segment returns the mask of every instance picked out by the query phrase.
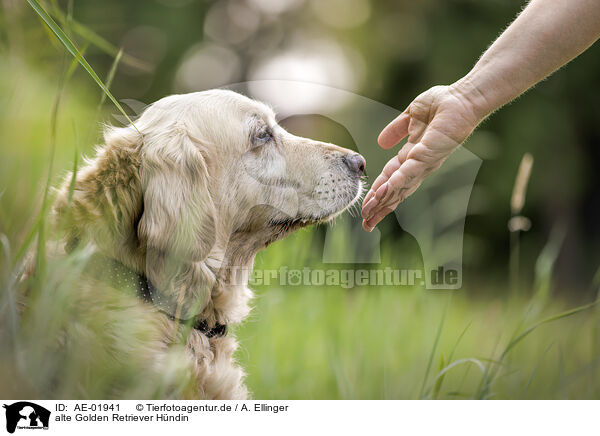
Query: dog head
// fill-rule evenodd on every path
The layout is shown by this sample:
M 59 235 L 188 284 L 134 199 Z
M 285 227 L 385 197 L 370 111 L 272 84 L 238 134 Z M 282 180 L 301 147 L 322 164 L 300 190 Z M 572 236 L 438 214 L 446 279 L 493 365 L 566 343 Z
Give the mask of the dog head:
M 361 179 L 366 162 L 360 155 L 337 146 L 294 136 L 278 125 L 273 111 L 268 106 L 230 91 L 214 90 L 164 98 L 150 106 L 135 123 L 144 137 L 140 149 L 140 172 L 143 201 L 143 214 L 137 230 L 140 238 L 148 248 L 169 253 L 185 261 L 198 261 L 206 258 L 216 244 L 227 244 L 235 234 L 243 233 L 248 239 L 260 232 L 266 244 L 299 227 L 327 220 L 343 211 L 357 200 L 361 192 Z M 120 142 L 140 135 L 133 127 L 108 130 L 107 143 Z

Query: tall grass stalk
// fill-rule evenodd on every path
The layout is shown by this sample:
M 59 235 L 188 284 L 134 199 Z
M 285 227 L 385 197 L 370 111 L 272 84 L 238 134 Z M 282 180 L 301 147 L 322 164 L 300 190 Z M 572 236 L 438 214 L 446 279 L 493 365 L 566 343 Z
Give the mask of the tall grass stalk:
M 533 302 L 538 306 L 537 310 L 547 302 L 550 296 L 550 291 L 554 267 L 564 242 L 566 235 L 566 225 L 562 222 L 558 222 L 553 228 L 546 244 L 536 260 L 535 269 L 534 295 Z
M 517 294 L 519 285 L 520 244 L 520 232 L 529 230 L 531 224 L 529 220 L 521 215 L 522 210 L 525 204 L 527 187 L 530 177 L 533 164 L 533 156 L 529 153 L 525 153 L 520 163 L 512 193 L 510 205 L 511 207 L 511 218 L 508 224 L 510 235 L 510 250 L 509 273 L 511 289 L 513 294 Z
M 123 49 L 121 48 L 116 55 L 110 68 L 106 79 L 105 84 L 106 89 L 110 90 L 117 68 L 123 57 Z M 107 94 L 103 92 L 101 96 L 101 99 L 97 107 L 96 112 L 97 116 L 100 111 L 106 100 Z

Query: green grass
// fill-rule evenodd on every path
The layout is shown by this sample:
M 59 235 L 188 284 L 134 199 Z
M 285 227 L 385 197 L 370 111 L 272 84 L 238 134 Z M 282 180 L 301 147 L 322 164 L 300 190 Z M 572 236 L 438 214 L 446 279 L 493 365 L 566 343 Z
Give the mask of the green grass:
M 556 300 L 531 317 L 534 300 L 522 298 L 470 298 L 465 291 L 435 292 L 409 288 L 369 287 L 346 290 L 334 287 L 285 287 L 272 286 L 258 290 L 253 316 L 237 331 L 242 347 L 239 357 L 249 372 L 248 383 L 257 398 L 320 399 L 510 398 L 597 398 L 600 359 L 594 334 L 598 326 L 598 311 L 588 305 L 564 312 L 569 303 Z M 263 267 L 278 267 L 278 260 L 295 251 L 297 245 L 307 245 L 312 235 L 307 232 L 267 249 L 259 261 Z
M 516 296 L 500 288 L 501 298 L 479 295 L 476 289 L 434 293 L 417 288 L 367 287 L 344 289 L 339 287 L 259 286 L 256 290 L 255 308 L 248 321 L 234 330 L 241 344 L 237 357 L 248 373 L 247 383 L 256 398 L 274 399 L 519 398 L 600 398 L 600 309 L 549 296 L 554 253 L 546 249 L 532 290 Z M 17 58 L 0 65 L 0 230 L 2 246 L 0 264 L 0 396 L 30 398 L 176 398 L 188 375 L 182 369 L 180 347 L 173 346 L 166 366 L 160 374 L 152 373 L 130 345 L 145 340 L 144 319 L 124 315 L 120 310 L 127 300 L 112 296 L 99 296 L 98 311 L 85 317 L 74 303 L 80 294 L 79 276 L 88 254 L 82 251 L 64 259 L 48 261 L 43 252 L 38 253 L 44 276 L 26 284 L 32 288 L 29 309 L 20 317 L 15 300 L 24 285 L 18 282 L 24 253 L 35 248 L 36 237 L 43 241 L 47 209 L 42 206 L 47 188 L 69 169 L 77 168 L 76 155 L 92 151 L 92 144 L 79 142 L 98 133 L 97 107 L 107 93 L 97 93 L 89 77 L 82 69 L 74 69 L 69 58 L 60 71 L 40 70 Z M 321 268 L 318 231 L 305 230 L 277 243 L 258 256 L 257 268 L 274 269 L 284 266 Z M 104 84 L 94 72 L 93 80 L 106 92 L 121 55 L 114 51 L 116 58 Z M 383 263 L 402 248 L 384 243 L 382 249 Z M 82 52 L 69 50 L 84 67 Z M 65 330 L 75 338 L 64 343 Z M 75 34 L 87 35 L 79 23 Z M 114 331 L 122 341 L 115 341 Z

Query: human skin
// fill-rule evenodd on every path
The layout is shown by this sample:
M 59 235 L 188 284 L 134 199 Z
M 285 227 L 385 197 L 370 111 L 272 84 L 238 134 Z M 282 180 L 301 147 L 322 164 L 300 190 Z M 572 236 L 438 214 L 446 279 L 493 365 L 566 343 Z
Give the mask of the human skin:
M 532 0 L 517 18 L 486 51 L 468 74 L 450 86 L 436 86 L 419 95 L 406 110 L 383 129 L 377 140 L 381 148 L 390 149 L 407 136 L 408 140 L 395 157 L 390 160 L 372 185 L 363 202 L 362 213 L 364 229 L 369 232 L 388 214 L 417 189 L 426 177 L 441 166 L 445 160 L 473 131 L 490 114 L 515 98 L 587 49 L 600 37 L 600 0 Z

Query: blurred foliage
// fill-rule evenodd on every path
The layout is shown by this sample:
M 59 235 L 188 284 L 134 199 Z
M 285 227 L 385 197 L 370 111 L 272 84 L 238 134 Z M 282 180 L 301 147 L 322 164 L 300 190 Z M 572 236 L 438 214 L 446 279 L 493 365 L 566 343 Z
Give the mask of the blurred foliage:
M 600 119 L 600 46 L 594 47 L 511 105 L 494 115 L 468 140 L 466 147 L 484 160 L 471 197 L 465 231 L 464 290 L 457 294 L 392 287 L 351 289 L 258 287 L 257 307 L 250 320 L 237 330 L 243 347 L 239 355 L 249 373 L 248 383 L 258 398 L 598 398 L 598 315 L 597 308 L 541 326 L 511 350 L 502 363 L 497 361 L 513 337 L 541 319 L 595 297 L 598 287 L 592 280 L 600 264 L 600 202 L 600 133 L 596 120 Z M 426 1 L 340 0 L 138 0 L 101 2 L 64 0 L 41 2 L 69 35 L 101 78 L 107 79 L 116 64 L 111 91 L 133 115 L 143 105 L 175 92 L 187 92 L 263 78 L 306 80 L 344 88 L 401 110 L 418 94 L 433 85 L 452 83 L 468 71 L 482 52 L 523 6 L 523 1 L 478 0 Z M 73 155 L 89 153 L 100 139 L 101 122 L 120 123 L 116 109 L 108 103 L 96 110 L 105 97 L 81 67 L 63 84 L 72 60 L 55 37 L 24 1 L 3 0 L 0 9 L 0 229 L 13 253 L 2 252 L 2 320 L 10 320 L 16 253 L 37 220 L 51 156 L 51 131 L 56 130 L 55 170 L 49 177 L 54 184 L 73 164 Z M 177 366 L 154 386 L 141 387 L 127 362 L 102 359 L 103 338 L 78 344 L 85 358 L 69 360 L 77 354 L 55 355 L 39 344 L 40 319 L 30 316 L 31 330 L 20 331 L 21 347 L 34 357 L 17 362 L 19 376 L 12 379 L 29 396 L 45 396 L 52 387 L 34 384 L 66 364 L 73 373 L 53 395 L 92 397 L 169 395 L 166 379 L 176 378 Z M 507 298 L 510 198 L 519 162 L 526 151 L 535 161 L 523 214 L 534 226 L 520 237 L 521 294 Z M 322 267 L 324 227 L 304 231 L 274 245 L 257 258 L 257 268 L 279 268 L 284 258 L 289 268 Z M 421 266 L 419 246 L 390 215 L 381 225 L 381 265 L 404 269 Z M 292 132 L 356 148 L 346 128 L 320 116 L 292 117 L 284 122 Z M 58 279 L 74 268 L 69 263 L 52 267 L 39 290 L 66 301 L 75 288 Z M 13 369 L 16 331 L 1 325 L 2 367 Z M 78 316 L 44 298 L 39 305 L 53 309 L 41 321 L 56 317 L 55 331 Z M 102 373 L 104 383 L 81 392 L 77 376 L 88 371 Z M 126 379 L 130 385 L 120 393 L 105 389 Z M 77 319 L 91 330 L 107 321 Z M 133 322 L 127 331 L 137 339 L 141 326 Z M 117 66 L 114 59 L 121 48 L 124 54 Z M 53 107 L 58 109 L 55 125 L 51 123 Z M 372 179 L 381 168 L 368 167 Z M 36 348 L 48 351 L 42 358 Z

